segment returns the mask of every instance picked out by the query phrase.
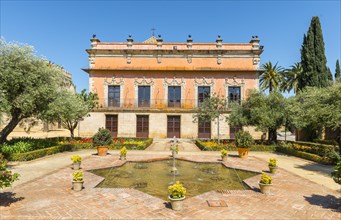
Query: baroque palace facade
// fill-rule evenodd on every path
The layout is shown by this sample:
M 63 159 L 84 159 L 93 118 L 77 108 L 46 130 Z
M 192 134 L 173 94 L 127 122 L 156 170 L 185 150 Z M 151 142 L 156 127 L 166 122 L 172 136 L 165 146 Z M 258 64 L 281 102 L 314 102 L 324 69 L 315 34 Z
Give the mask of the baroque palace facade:
M 99 105 L 92 113 L 81 122 L 80 132 L 81 136 L 89 136 L 95 133 L 99 128 L 104 127 L 112 131 L 113 136 L 120 137 L 135 137 L 168 138 L 175 136 L 179 138 L 217 138 L 217 122 L 193 122 L 193 114 L 195 110 L 203 101 L 207 97 L 215 93 L 224 96 L 230 101 L 240 101 L 246 98 L 249 89 L 259 89 L 258 77 L 261 70 L 259 68 L 260 58 L 263 48 L 260 44 L 257 36 L 252 36 L 250 43 L 224 43 L 219 35 L 215 43 L 194 43 L 190 35 L 187 39 L 187 42 L 181 43 L 164 42 L 160 35 L 157 37 L 153 36 L 143 42 L 135 42 L 130 35 L 126 42 L 102 42 L 94 35 L 91 40 L 91 48 L 86 50 L 89 56 L 89 68 L 83 70 L 89 74 L 89 90 L 98 94 L 99 98 Z M 220 123 L 220 138 L 233 138 L 237 128 L 231 127 L 223 119 Z M 255 137 L 260 137 L 261 133 L 256 132 L 251 128 L 243 128 L 251 131 Z

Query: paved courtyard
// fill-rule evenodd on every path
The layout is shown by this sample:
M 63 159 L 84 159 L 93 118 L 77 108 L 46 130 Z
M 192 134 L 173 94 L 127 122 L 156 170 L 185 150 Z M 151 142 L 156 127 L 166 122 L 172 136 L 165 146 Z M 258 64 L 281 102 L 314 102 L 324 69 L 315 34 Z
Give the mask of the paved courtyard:
M 40 163 L 47 161 L 60 160 L 61 167 L 45 174 L 38 178 L 29 178 L 12 188 L 7 189 L 1 194 L 0 203 L 1 219 L 113 219 L 151 218 L 158 219 L 162 218 L 171 219 L 187 218 L 192 219 L 341 219 L 341 209 L 340 192 L 314 182 L 281 168 L 276 174 L 272 175 L 274 184 L 272 195 L 264 195 L 259 192 L 258 182 L 260 175 L 244 180 L 253 190 L 229 190 L 222 192 L 213 191 L 186 199 L 184 203 L 184 209 L 178 212 L 171 210 L 168 202 L 133 189 L 122 188 L 108 189 L 94 187 L 104 179 L 86 171 L 89 170 L 122 165 L 125 161 L 119 160 L 119 151 L 110 151 L 110 155 L 104 157 L 94 156 L 95 151 L 82 151 L 81 154 L 86 157 L 82 163 L 82 168 L 85 172 L 85 180 L 84 189 L 80 192 L 71 191 L 71 175 L 73 171 L 66 161 L 59 159 L 63 154 L 41 159 Z M 235 152 L 231 152 L 226 166 L 241 169 L 246 169 L 260 172 L 268 170 L 266 160 L 262 158 L 261 153 L 252 155 L 247 159 L 241 159 L 237 157 Z M 146 161 L 169 158 L 170 151 L 128 151 L 127 161 Z M 180 152 L 177 158 L 192 161 L 221 163 L 219 152 Z M 37 162 L 28 162 L 25 167 L 40 168 L 32 166 Z M 223 207 L 212 207 L 208 204 L 223 204 Z M 66 153 L 68 158 L 70 153 Z

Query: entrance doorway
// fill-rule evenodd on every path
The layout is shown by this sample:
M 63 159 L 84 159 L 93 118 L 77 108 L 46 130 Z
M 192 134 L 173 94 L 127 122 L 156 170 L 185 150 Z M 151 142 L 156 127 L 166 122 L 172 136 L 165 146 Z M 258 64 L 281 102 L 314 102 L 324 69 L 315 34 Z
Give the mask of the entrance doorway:
M 173 138 L 175 136 L 176 138 L 180 138 L 180 127 L 181 125 L 180 120 L 180 116 L 167 116 L 167 138 Z

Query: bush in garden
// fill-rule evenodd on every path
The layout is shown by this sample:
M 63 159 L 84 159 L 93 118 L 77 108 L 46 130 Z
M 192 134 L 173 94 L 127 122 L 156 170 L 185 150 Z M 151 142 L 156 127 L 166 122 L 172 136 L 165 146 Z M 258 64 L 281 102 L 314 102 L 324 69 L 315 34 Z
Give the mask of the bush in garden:
M 113 141 L 111 131 L 107 130 L 109 129 L 99 128 L 98 132 L 94 135 L 92 139 L 93 139 L 93 145 L 94 147 L 101 146 L 109 146 L 112 142 Z
M 18 180 L 20 175 L 17 173 L 12 173 L 12 171 L 8 170 L 7 167 L 7 160 L 2 156 L 4 155 L 0 154 L 0 189 L 11 186 L 14 181 Z

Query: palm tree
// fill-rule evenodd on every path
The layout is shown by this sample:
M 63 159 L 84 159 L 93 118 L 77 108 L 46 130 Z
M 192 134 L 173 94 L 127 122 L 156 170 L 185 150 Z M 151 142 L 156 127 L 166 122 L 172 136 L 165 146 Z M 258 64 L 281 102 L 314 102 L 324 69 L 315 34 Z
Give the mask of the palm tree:
M 264 91 L 269 88 L 269 92 L 277 91 L 279 88 L 283 80 L 283 76 L 282 75 L 283 71 L 283 67 L 279 66 L 276 65 L 278 64 L 277 62 L 274 66 L 270 61 L 268 62 L 263 64 L 261 68 L 265 71 L 260 75 L 260 86 L 263 91 Z
M 301 76 L 303 72 L 303 69 L 300 62 L 298 62 L 291 66 L 290 65 L 290 69 L 285 70 L 283 74 L 284 75 L 284 79 L 281 85 L 281 91 L 285 91 L 290 92 L 292 89 L 296 95 L 299 89 L 299 79 Z

